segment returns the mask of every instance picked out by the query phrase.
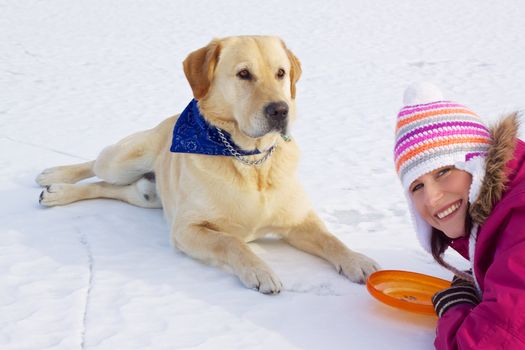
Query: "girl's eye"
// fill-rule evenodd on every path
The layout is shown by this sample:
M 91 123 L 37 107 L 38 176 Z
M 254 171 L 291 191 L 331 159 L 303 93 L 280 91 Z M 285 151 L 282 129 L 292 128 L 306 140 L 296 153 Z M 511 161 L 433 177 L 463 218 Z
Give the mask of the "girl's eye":
M 412 188 L 411 192 L 413 193 L 422 188 L 423 188 L 423 184 L 420 183 L 416 185 Z
M 249 71 L 248 69 L 241 69 L 237 74 L 238 77 L 242 80 L 252 80 L 252 75 Z
M 445 168 L 441 170 L 440 170 L 437 175 L 439 177 L 443 176 L 444 175 L 449 172 L 450 172 L 451 169 L 449 168 Z

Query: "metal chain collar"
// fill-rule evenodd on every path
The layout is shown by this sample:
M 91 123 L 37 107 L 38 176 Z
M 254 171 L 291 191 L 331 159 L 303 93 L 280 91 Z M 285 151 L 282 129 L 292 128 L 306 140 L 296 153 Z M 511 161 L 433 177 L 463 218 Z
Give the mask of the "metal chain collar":
M 257 160 L 251 160 L 247 159 L 247 157 L 242 155 L 236 150 L 234 148 L 226 138 L 223 133 L 222 130 L 216 127 L 220 138 L 223 143 L 231 155 L 237 159 L 237 160 L 246 165 L 253 166 L 259 166 L 263 163 L 272 155 L 274 151 L 276 146 L 274 145 L 266 151 L 265 150 L 266 154 L 261 158 Z

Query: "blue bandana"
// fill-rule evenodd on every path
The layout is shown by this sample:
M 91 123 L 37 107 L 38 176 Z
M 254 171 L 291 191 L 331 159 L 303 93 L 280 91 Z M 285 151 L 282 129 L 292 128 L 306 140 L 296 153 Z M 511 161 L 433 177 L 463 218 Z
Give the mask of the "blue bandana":
M 231 154 L 221 140 L 217 128 L 206 121 L 200 112 L 198 108 L 197 100 L 193 99 L 181 114 L 178 119 L 174 127 L 173 134 L 172 144 L 170 148 L 170 152 L 181 153 L 187 153 L 226 156 L 231 156 Z M 221 130 L 226 139 L 240 155 L 249 155 L 260 154 L 260 150 L 245 151 L 236 146 L 232 140 L 230 134 L 225 131 Z

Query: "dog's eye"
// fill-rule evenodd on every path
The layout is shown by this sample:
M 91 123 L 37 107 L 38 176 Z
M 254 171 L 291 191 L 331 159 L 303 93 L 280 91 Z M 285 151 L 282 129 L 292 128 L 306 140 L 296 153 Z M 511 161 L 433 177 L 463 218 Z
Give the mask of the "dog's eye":
M 286 73 L 284 70 L 285 69 L 280 68 L 277 73 L 277 78 L 279 79 L 283 79 Z
M 243 80 L 252 80 L 252 75 L 249 71 L 248 69 L 242 69 L 237 73 L 237 77 L 238 77 Z

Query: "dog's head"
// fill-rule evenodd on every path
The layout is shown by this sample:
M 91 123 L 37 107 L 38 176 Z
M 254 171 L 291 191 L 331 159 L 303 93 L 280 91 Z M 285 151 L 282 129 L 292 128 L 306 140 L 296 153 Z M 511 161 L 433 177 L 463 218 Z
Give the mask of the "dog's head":
M 283 41 L 276 37 L 258 36 L 241 36 L 214 40 L 205 47 L 191 53 L 184 61 L 184 71 L 193 91 L 194 96 L 201 104 L 206 106 L 205 112 L 211 117 L 229 121 L 234 121 L 242 133 L 252 138 L 258 138 L 272 132 L 287 134 L 289 124 L 295 117 L 295 85 L 301 74 L 301 66 L 299 61 L 291 51 L 287 49 Z

